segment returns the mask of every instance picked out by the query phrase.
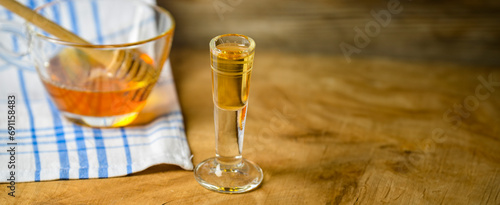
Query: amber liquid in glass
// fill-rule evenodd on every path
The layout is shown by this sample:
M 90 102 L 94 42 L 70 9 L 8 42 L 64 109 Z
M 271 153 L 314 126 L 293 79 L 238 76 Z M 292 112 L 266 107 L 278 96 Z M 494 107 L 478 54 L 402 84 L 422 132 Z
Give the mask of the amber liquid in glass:
M 123 77 L 117 77 L 116 74 L 109 71 L 102 65 L 87 56 L 81 51 L 71 48 L 67 48 L 62 50 L 59 54 L 50 60 L 47 70 L 49 79 L 42 78 L 43 84 L 57 106 L 61 111 L 82 116 L 99 117 L 115 116 L 133 113 L 137 113 L 144 107 L 148 95 L 158 78 L 153 75 L 144 75 L 140 80 Z M 151 64 L 153 63 L 151 58 L 144 54 L 140 54 L 140 58 Z
M 215 105 L 221 109 L 228 110 L 237 110 L 246 105 L 248 99 L 250 78 L 253 64 L 254 53 L 242 53 L 246 48 L 233 43 L 225 43 L 217 45 L 217 48 L 222 52 L 216 56 L 212 56 L 211 60 L 212 70 L 212 88 Z
M 213 100 L 216 107 L 214 110 L 215 114 L 216 138 L 217 142 L 216 147 L 216 151 L 217 161 L 222 164 L 222 167 L 228 166 L 228 169 L 242 162 L 241 154 L 242 150 L 247 109 L 247 105 L 251 73 L 253 65 L 253 61 L 254 53 L 243 53 L 248 48 L 231 43 L 218 44 L 217 47 L 221 52 L 216 56 L 212 54 L 211 58 L 212 72 L 212 82 Z

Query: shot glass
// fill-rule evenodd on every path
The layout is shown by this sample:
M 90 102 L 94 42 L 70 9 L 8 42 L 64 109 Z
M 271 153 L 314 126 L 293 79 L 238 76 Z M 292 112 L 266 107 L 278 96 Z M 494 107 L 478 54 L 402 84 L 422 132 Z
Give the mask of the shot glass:
M 31 55 L 36 69 L 45 87 L 55 104 L 64 116 L 74 122 L 94 127 L 117 127 L 124 126 L 132 122 L 144 106 L 149 94 L 157 81 L 163 66 L 169 55 L 174 29 L 174 21 L 170 13 L 162 8 L 139 0 L 59 0 L 46 4 L 35 9 L 38 13 L 77 35 L 90 43 L 86 44 L 63 41 L 34 26 L 28 25 L 28 31 L 30 39 Z
M 212 74 L 212 90 L 214 106 L 215 133 L 216 145 L 216 157 L 208 159 L 197 165 L 194 171 L 195 178 L 202 186 L 210 190 L 223 193 L 241 193 L 249 191 L 256 188 L 261 184 L 263 177 L 262 169 L 256 164 L 243 158 L 242 154 L 245 124 L 247 111 L 250 81 L 253 65 L 255 44 L 254 40 L 246 36 L 237 34 L 225 34 L 213 38 L 210 42 L 210 51 Z

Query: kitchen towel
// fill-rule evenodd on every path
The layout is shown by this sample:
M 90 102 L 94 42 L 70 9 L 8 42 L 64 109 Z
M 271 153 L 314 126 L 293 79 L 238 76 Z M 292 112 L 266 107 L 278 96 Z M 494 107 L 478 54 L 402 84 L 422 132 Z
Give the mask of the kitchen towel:
M 143 170 L 151 166 L 164 163 L 177 165 L 187 170 L 192 170 L 191 153 L 186 139 L 182 115 L 176 93 L 169 62 L 165 63 L 160 78 L 148 99 L 146 106 L 140 114 L 134 125 L 121 128 L 94 128 L 77 125 L 70 122 L 62 116 L 46 92 L 34 68 L 15 63 L 12 56 L 6 56 L 0 53 L 0 182 L 21 182 L 66 179 L 106 178 L 126 175 Z M 12 34 L 0 31 L 0 49 L 18 51 L 26 48 L 25 42 Z M 18 22 L 22 25 L 23 20 L 0 6 L 0 24 L 10 22 Z M 32 0 L 23 0 L 22 3 L 32 8 L 50 2 L 49 0 L 38 1 Z M 61 11 L 61 15 L 74 15 L 79 10 L 75 7 L 75 11 Z M 92 26 L 92 23 L 75 25 L 83 27 Z M 99 12 L 97 8 L 93 7 L 94 12 Z

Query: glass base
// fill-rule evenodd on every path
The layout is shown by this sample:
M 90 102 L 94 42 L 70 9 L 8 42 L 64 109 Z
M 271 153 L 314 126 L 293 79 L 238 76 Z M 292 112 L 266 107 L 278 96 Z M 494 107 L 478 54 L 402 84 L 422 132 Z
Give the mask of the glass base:
M 89 116 L 79 115 L 61 111 L 62 114 L 71 121 L 82 125 L 94 127 L 119 127 L 127 125 L 131 123 L 138 116 L 137 112 L 121 115 L 113 116 L 101 117 Z
M 261 183 L 263 179 L 263 173 L 261 168 L 256 164 L 243 158 L 241 163 L 237 165 L 223 165 L 217 162 L 216 158 L 209 158 L 196 166 L 194 170 L 194 174 L 197 181 L 204 187 L 210 190 L 222 193 L 243 193 L 257 188 Z

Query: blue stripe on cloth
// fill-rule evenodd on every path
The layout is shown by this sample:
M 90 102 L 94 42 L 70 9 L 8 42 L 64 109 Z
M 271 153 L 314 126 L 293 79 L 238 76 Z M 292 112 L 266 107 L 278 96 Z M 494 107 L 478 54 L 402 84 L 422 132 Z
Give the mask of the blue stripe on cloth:
M 88 179 L 89 177 L 89 171 L 88 169 L 89 165 L 86 145 L 85 144 L 83 132 L 81 127 L 77 125 L 73 125 L 76 138 L 75 138 L 77 145 L 79 160 L 80 169 L 79 170 L 79 178 L 82 179 Z M 72 1 L 68 1 L 68 7 L 71 21 L 72 31 L 77 35 L 79 35 L 80 30 L 78 25 L 78 21 L 76 15 L 76 10 L 74 5 Z M 104 151 L 104 158 L 107 167 L 107 164 L 106 154 Z M 101 164 L 101 160 L 99 157 L 99 150 L 98 153 L 99 164 Z M 102 135 L 101 137 L 101 142 L 102 140 Z M 99 135 L 101 134 L 99 131 Z M 97 142 L 97 138 L 96 136 L 96 140 Z
M 18 71 L 19 80 L 21 88 L 21 90 L 28 114 L 29 118 L 29 123 L 31 134 L 33 150 L 33 152 L 35 160 L 35 166 L 34 181 L 40 181 L 40 177 L 41 165 L 38 147 L 36 135 L 35 130 L 34 119 L 33 114 L 27 92 L 24 77 L 23 72 L 20 68 Z M 31 0 L 29 2 L 29 6 L 32 10 L 35 6 L 35 1 Z M 16 47 L 15 50 L 17 49 Z
M 34 0 L 30 0 L 28 3 L 28 7 L 32 9 L 33 10 L 36 6 L 35 1 Z
M 183 120 L 179 119 L 166 119 L 169 117 L 176 116 L 174 115 L 182 116 L 182 115 L 181 111 L 172 111 L 172 112 L 164 114 L 158 116 L 155 120 L 157 120 L 157 121 L 153 123 L 163 123 L 163 121 L 170 122 L 183 122 Z M 127 129 L 132 131 L 137 130 L 141 130 L 145 131 L 146 130 L 150 130 L 150 128 L 144 127 L 128 127 Z M 49 131 L 53 129 L 52 127 L 40 127 L 42 128 L 37 128 L 37 131 Z M 16 130 L 16 134 L 19 133 L 26 132 L 30 132 L 30 130 L 28 129 L 18 129 L 20 130 Z M 0 129 L 0 133 L 3 132 L 8 132 L 8 130 L 6 129 Z M 69 125 L 64 128 L 72 128 Z
M 97 40 L 98 44 L 103 44 L 104 41 L 103 40 L 101 29 L 101 25 L 100 24 L 98 10 L 97 3 L 95 0 L 91 2 L 92 9 L 95 26 L 97 36 Z
M 132 162 L 131 157 L 130 150 L 127 138 L 126 131 L 123 127 L 121 128 L 120 129 L 122 134 L 124 149 L 125 149 L 125 153 L 127 162 L 127 174 L 131 174 L 132 172 Z
M 154 139 L 147 143 L 141 143 L 128 145 L 128 147 L 133 147 L 148 146 L 154 143 L 159 140 L 169 138 L 178 138 L 178 137 L 174 135 L 172 136 L 161 136 L 155 139 Z M 116 146 L 106 146 L 108 147 L 101 146 L 97 146 L 96 144 L 96 147 L 92 147 L 86 148 L 86 150 L 90 150 L 97 149 L 95 150 L 106 149 L 123 149 L 123 146 L 118 145 Z M 43 151 L 39 151 L 39 153 L 52 153 L 59 152 L 56 150 L 47 150 Z M 16 154 L 30 154 L 33 152 L 16 152 Z M 73 149 L 71 150 L 67 150 L 70 152 L 80 151 L 80 149 Z M 9 155 L 9 153 L 5 152 L 0 152 L 0 155 Z M 106 159 L 106 163 L 107 165 L 107 161 Z
M 74 124 L 73 126 L 75 135 L 77 148 L 78 152 L 79 162 L 79 179 L 88 179 L 88 169 L 89 165 L 87 153 L 87 149 L 85 143 L 84 137 L 82 129 L 79 125 Z
M 68 7 L 70 15 L 71 22 L 72 28 L 72 32 L 76 34 L 77 36 L 79 33 L 79 29 L 76 15 L 76 10 L 73 2 L 71 1 L 67 1 L 68 5 Z
M 60 179 L 69 179 L 69 170 L 70 168 L 69 159 L 66 142 L 65 135 L 62 124 L 62 121 L 58 110 L 49 98 L 47 98 L 47 102 L 50 108 L 53 117 L 54 129 L 58 143 L 57 144 L 59 156 L 60 168 Z M 52 7 L 54 15 L 54 19 L 57 24 L 61 23 L 60 19 L 59 12 L 56 7 Z M 48 0 L 45 3 L 49 3 L 52 1 Z
M 93 128 L 94 137 L 95 141 L 96 148 L 98 161 L 99 162 L 98 175 L 99 178 L 107 178 L 108 176 L 108 164 L 107 160 L 106 149 L 100 128 Z
M 50 99 L 46 98 L 49 105 L 53 118 L 54 128 L 56 138 L 58 143 L 57 144 L 58 151 L 59 155 L 60 169 L 60 179 L 69 179 L 69 169 L 70 169 L 68 153 L 65 136 L 65 134 L 62 127 L 62 122 L 61 118 L 57 109 Z
M 34 154 L 35 162 L 35 175 L 34 177 L 35 181 L 40 181 L 40 175 L 41 165 L 39 153 L 37 140 L 35 132 L 33 114 L 29 100 L 26 88 L 25 83 L 23 72 L 20 68 L 18 71 L 19 80 L 21 88 L 21 90 L 29 117 L 29 124 L 31 132 L 31 136 L 33 149 L 33 152 L 29 152 Z
M 53 4 L 55 5 L 50 7 L 52 8 L 54 14 L 54 18 L 57 24 L 62 25 L 60 20 L 61 20 L 60 16 L 60 12 L 57 10 L 60 9 L 60 4 Z M 46 3 L 48 3 L 52 2 L 52 0 L 46 0 Z
M 134 134 L 130 134 L 126 137 L 132 137 L 147 138 L 151 135 L 155 134 L 157 132 L 164 130 L 175 130 L 180 128 L 178 126 L 174 126 L 172 127 L 160 127 L 153 132 L 149 133 Z M 54 141 L 41 141 L 37 143 L 40 145 L 45 144 L 49 144 L 62 143 L 64 142 L 58 140 Z M 121 138 L 123 138 L 122 134 L 117 135 L 110 135 L 106 136 L 106 139 L 109 140 Z M 27 145 L 32 143 L 26 142 L 18 142 L 17 145 Z M 77 140 L 75 139 L 66 139 L 64 143 L 67 143 L 72 142 Z M 5 143 L 0 143 L 0 147 L 8 147 L 9 145 Z M 52 137 L 55 135 L 51 134 L 46 134 L 45 137 Z M 186 140 L 186 139 L 179 136 L 174 137 L 182 140 Z M 37 138 L 40 138 L 41 135 L 37 135 Z M 181 126 L 180 130 L 184 131 L 184 130 Z

